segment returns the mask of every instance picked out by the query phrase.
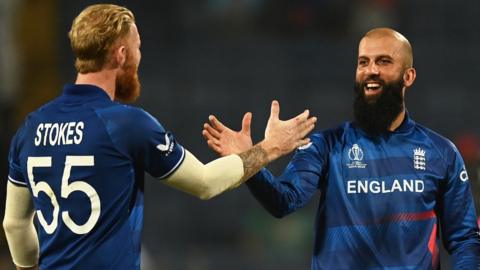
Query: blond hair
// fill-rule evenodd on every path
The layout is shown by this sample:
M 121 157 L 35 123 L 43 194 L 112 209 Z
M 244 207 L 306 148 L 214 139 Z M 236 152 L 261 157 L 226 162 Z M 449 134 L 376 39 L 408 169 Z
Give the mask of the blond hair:
M 127 8 L 111 4 L 96 4 L 86 8 L 74 19 L 71 29 L 68 34 L 73 52 L 75 56 L 75 67 L 78 73 L 87 73 L 100 71 L 107 64 L 108 58 L 112 48 L 116 41 L 124 37 L 129 33 L 131 25 L 135 23 L 135 19 L 133 13 Z

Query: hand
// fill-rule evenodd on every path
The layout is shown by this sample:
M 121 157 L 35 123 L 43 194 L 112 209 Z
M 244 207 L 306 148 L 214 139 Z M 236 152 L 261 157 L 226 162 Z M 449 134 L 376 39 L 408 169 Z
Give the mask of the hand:
M 304 138 L 314 127 L 317 119 L 314 117 L 308 118 L 309 114 L 309 110 L 306 110 L 301 114 L 291 119 L 284 121 L 280 120 L 279 117 L 280 107 L 278 101 L 274 100 L 271 106 L 271 112 L 265 132 L 265 139 L 260 144 L 267 153 L 269 162 L 279 157 L 289 153 L 295 149 L 310 142 L 310 138 Z
M 251 148 L 253 144 L 251 137 L 251 124 L 252 114 L 249 112 L 244 115 L 242 122 L 242 129 L 238 132 L 231 129 L 222 124 L 215 116 L 211 115 L 209 117 L 210 123 L 205 123 L 202 133 L 209 147 L 220 155 L 224 156 L 232 154 L 238 154 Z

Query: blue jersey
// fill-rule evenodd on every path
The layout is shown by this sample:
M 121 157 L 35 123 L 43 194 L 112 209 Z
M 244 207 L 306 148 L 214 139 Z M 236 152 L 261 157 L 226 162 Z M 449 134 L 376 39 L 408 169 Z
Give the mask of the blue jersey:
M 465 167 L 460 154 L 452 143 L 428 129 L 416 123 L 407 116 L 403 123 L 397 130 L 375 138 L 370 137 L 350 122 L 335 129 L 313 134 L 310 144 L 298 150 L 282 175 L 276 178 L 265 168 L 246 183 L 250 190 L 266 209 L 277 217 L 281 217 L 305 205 L 319 189 L 321 195 L 315 225 L 315 241 L 311 269 L 439 269 L 438 246 L 438 237 L 440 230 L 447 250 L 451 253 L 455 269 L 480 269 L 480 241 L 473 200 Z
M 183 160 L 185 151 L 157 121 L 143 110 L 111 101 L 105 91 L 92 85 L 66 85 L 62 95 L 29 115 L 12 140 L 9 156 L 9 179 L 13 184 L 27 187 L 31 191 L 38 224 L 37 228 L 40 246 L 39 269 L 140 269 L 140 245 L 143 222 L 144 170 L 156 178 L 165 178 L 176 170 Z

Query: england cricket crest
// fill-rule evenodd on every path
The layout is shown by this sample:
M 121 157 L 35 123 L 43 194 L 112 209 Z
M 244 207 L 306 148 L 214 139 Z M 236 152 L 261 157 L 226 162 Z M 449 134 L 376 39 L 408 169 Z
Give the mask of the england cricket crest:
M 356 168 L 364 169 L 367 165 L 367 164 L 362 162 L 364 157 L 364 153 L 363 151 L 358 144 L 354 144 L 349 150 L 348 153 L 348 157 L 351 162 L 352 163 L 348 163 L 347 166 L 349 169 Z
M 418 170 L 426 170 L 426 151 L 420 148 L 416 148 L 415 150 L 414 148 L 414 154 L 413 158 L 414 164 L 414 168 Z

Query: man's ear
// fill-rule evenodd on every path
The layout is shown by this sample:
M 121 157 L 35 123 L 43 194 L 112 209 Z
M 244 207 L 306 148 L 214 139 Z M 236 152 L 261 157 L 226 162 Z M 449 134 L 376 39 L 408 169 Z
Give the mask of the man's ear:
M 410 68 L 409 68 L 405 71 L 403 76 L 404 84 L 407 88 L 411 86 L 414 82 L 416 77 L 416 70 L 412 67 Z
M 117 49 L 116 48 L 114 52 L 115 66 L 117 67 L 121 67 L 125 64 L 126 58 L 126 48 L 123 44 L 121 47 L 120 45 Z

